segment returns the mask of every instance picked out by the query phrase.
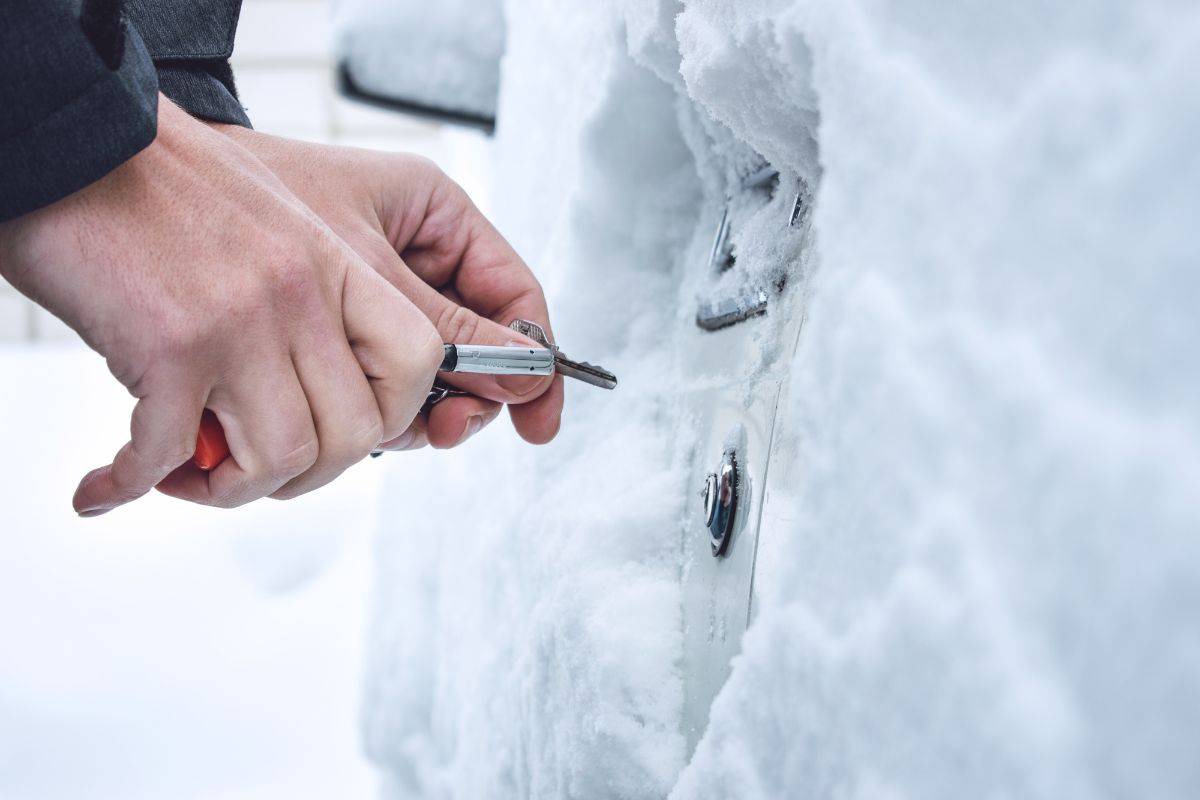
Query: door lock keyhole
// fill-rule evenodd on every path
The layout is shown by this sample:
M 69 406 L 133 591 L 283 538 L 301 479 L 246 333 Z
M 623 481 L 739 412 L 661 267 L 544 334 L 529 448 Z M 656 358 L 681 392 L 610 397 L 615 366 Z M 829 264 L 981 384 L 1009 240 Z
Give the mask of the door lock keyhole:
M 715 558 L 725 554 L 734 529 L 738 508 L 740 481 L 736 451 L 731 448 L 724 452 L 722 462 L 717 472 L 708 474 L 703 492 L 706 523 L 710 536 L 711 553 Z

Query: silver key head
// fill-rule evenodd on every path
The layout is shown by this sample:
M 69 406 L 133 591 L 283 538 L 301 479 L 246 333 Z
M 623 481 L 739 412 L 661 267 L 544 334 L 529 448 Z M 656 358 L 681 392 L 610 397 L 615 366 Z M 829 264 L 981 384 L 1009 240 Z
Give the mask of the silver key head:
M 518 319 L 509 324 L 511 329 L 534 340 L 554 353 L 555 369 L 558 373 L 587 383 L 591 385 L 611 390 L 617 386 L 617 379 L 615 375 L 604 368 L 584 362 L 577 362 L 565 356 L 557 346 L 550 342 L 544 329 L 538 324 L 528 320 Z
M 550 349 L 541 347 L 509 346 L 505 347 L 484 345 L 466 344 L 453 345 L 447 344 L 441 369 L 461 373 L 473 373 L 494 375 L 511 374 L 551 375 L 555 370 L 554 352 Z
M 538 324 L 529 320 L 517 319 L 510 324 L 511 329 L 535 341 L 549 349 L 556 350 L 557 348 L 550 342 L 544 329 Z

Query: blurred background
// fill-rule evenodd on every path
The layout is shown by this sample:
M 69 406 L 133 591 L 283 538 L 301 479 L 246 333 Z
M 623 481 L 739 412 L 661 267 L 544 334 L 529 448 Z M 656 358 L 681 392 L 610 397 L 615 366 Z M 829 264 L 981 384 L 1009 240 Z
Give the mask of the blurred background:
M 102 359 L 79 343 L 72 331 L 0 281 L 0 505 L 0 798 L 363 797 L 374 793 L 375 777 L 361 753 L 357 719 L 370 584 L 370 541 L 378 519 L 381 463 L 361 463 L 335 484 L 290 504 L 265 501 L 233 512 L 202 509 L 154 495 L 98 519 L 78 519 L 69 505 L 77 481 L 87 470 L 107 462 L 126 439 L 132 401 L 108 374 Z M 487 210 L 488 140 L 484 135 L 365 107 L 338 97 L 330 53 L 329 4 L 323 0 L 245 0 L 233 62 L 242 100 L 258 130 L 305 140 L 420 153 L 435 160 Z

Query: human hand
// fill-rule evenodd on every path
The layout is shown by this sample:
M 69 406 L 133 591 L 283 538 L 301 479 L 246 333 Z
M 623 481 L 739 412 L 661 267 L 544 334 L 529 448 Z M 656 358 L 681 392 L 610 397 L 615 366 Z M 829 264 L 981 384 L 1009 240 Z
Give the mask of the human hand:
M 426 314 L 446 342 L 502 345 L 524 339 L 506 327 L 515 318 L 531 319 L 550 330 L 545 298 L 532 272 L 459 187 L 431 162 L 415 156 L 297 142 L 234 126 L 213 125 L 257 156 L 346 243 Z M 453 374 L 443 378 L 473 395 L 447 398 L 430 410 L 423 432 L 420 419 L 413 425 L 418 435 L 388 448 L 407 449 L 429 443 L 436 447 L 452 447 L 498 416 L 501 403 L 508 403 L 514 428 L 531 443 L 547 443 L 558 432 L 563 404 L 562 377 L 499 377 Z
M 158 137 L 151 146 L 99 181 L 50 206 L 0 225 L 0 274 L 67 323 L 106 358 L 111 372 L 138 399 L 131 420 L 131 438 L 109 465 L 88 473 L 77 488 L 73 506 L 84 516 L 102 513 L 139 497 L 156 485 L 167 494 L 208 505 L 236 506 L 264 496 L 291 498 L 327 483 L 382 442 L 401 436 L 425 400 L 442 356 L 441 339 L 421 311 L 366 264 L 251 154 L 160 97 Z M 214 410 L 226 433 L 232 455 L 209 474 L 189 464 L 203 408 Z

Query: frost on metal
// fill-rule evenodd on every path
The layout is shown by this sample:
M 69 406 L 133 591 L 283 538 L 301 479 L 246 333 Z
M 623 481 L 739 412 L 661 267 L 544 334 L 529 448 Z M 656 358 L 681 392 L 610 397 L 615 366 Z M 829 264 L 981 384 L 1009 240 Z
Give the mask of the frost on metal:
M 1191 356 L 1200 337 L 1198 247 L 1200 13 L 1168 3 L 1007 4 L 814 0 L 559 3 L 510 0 L 496 152 L 498 223 L 546 283 L 559 342 L 613 366 L 623 379 L 616 394 L 573 392 L 557 443 L 534 451 L 495 431 L 471 446 L 476 458 L 442 461 L 418 474 L 397 464 L 380 549 L 376 615 L 363 713 L 368 746 L 393 797 L 1189 797 L 1200 791 L 1193 741 L 1200 722 L 1200 512 L 1200 381 Z M 802 291 L 806 321 L 797 353 L 764 335 L 761 368 L 790 375 L 774 442 L 755 577 L 754 618 L 693 757 L 682 735 L 679 521 L 699 486 L 688 485 L 690 421 L 677 415 L 679 397 L 717 378 L 687 371 L 676 344 L 695 332 L 696 301 L 715 286 L 707 266 L 717 219 L 734 208 L 733 266 L 714 280 L 771 290 L 780 263 L 791 265 L 783 291 Z M 812 242 L 780 225 L 802 180 L 812 191 Z M 764 161 L 778 170 L 783 191 L 737 198 L 736 183 Z M 445 487 L 498 481 L 504 502 L 476 508 Z

